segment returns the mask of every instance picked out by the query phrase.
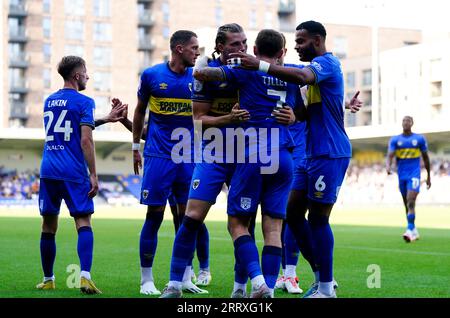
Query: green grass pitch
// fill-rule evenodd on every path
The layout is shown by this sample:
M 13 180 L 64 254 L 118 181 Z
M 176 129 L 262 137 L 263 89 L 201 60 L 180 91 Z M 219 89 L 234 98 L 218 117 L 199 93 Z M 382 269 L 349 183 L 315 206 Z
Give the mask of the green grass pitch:
M 337 224 L 333 226 L 335 241 L 334 275 L 339 284 L 338 297 L 346 298 L 413 297 L 450 297 L 450 230 L 444 229 L 420 228 L 421 240 L 410 244 L 405 244 L 401 238 L 404 228 L 398 227 L 350 225 Z M 73 220 L 61 217 L 57 237 L 57 256 L 55 266 L 55 272 L 57 289 L 53 291 L 37 291 L 34 287 L 42 278 L 39 252 L 40 218 L 24 217 L 0 217 L 0 297 L 94 297 L 81 295 L 79 290 L 68 287 L 66 281 L 71 281 L 71 273 L 66 271 L 70 264 L 78 264 L 76 249 L 76 233 Z M 138 246 L 142 220 L 94 219 L 93 224 L 95 237 L 92 276 L 98 287 L 102 290 L 103 294 L 95 297 L 125 297 L 129 298 L 148 297 L 139 294 L 140 271 Z M 233 268 L 234 262 L 232 244 L 223 221 L 207 221 L 210 234 L 210 263 L 213 280 L 208 289 L 210 294 L 205 297 L 229 298 L 233 284 Z M 162 290 L 169 277 L 170 258 L 174 234 L 173 225 L 169 220 L 165 220 L 160 230 L 158 247 L 154 267 L 154 276 L 157 287 Z M 313 278 L 310 269 L 301 257 L 297 271 L 302 289 L 307 290 Z M 371 280 L 372 271 L 368 272 L 368 268 L 372 263 L 380 267 L 380 288 L 369 288 L 366 281 Z M 301 297 L 277 291 L 275 297 Z M 263 244 L 258 223 L 257 240 L 259 247 Z M 185 297 L 200 297 L 186 294 Z M 196 272 L 199 264 L 195 260 Z

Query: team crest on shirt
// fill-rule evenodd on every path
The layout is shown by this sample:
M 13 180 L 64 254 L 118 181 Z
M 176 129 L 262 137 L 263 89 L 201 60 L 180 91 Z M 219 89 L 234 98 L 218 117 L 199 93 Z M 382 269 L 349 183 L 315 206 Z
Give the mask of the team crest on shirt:
M 188 83 L 188 87 L 190 91 L 191 93 L 192 91 L 192 83 Z
M 240 205 L 242 209 L 246 210 L 250 209 L 251 205 L 251 203 L 252 199 L 247 197 L 241 197 Z
M 144 190 L 143 189 L 142 194 L 143 199 L 147 199 L 147 198 L 149 194 L 149 190 Z
M 202 82 L 195 79 L 194 80 L 194 91 L 196 92 L 200 92 L 202 90 L 203 86 Z
M 200 183 L 200 179 L 194 179 L 192 183 L 192 187 L 195 191 L 197 189 Z
M 417 146 L 418 142 L 418 141 L 414 139 L 413 141 L 412 139 L 412 144 L 413 146 Z
M 163 82 L 164 83 L 161 83 L 159 84 L 159 88 L 162 90 L 166 90 L 168 86 L 168 84 Z

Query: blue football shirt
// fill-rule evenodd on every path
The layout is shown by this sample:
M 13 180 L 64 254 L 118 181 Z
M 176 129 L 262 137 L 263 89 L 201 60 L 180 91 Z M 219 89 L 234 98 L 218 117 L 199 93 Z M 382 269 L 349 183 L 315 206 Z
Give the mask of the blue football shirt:
M 46 178 L 69 181 L 80 183 L 89 178 L 87 164 L 84 158 L 81 146 L 81 126 L 86 125 L 95 128 L 94 119 L 94 115 L 95 105 L 94 100 L 80 93 L 73 89 L 61 89 L 47 98 L 44 104 L 44 125 L 46 137 L 44 147 L 40 173 L 41 178 Z
M 236 84 L 239 88 L 239 103 L 241 108 L 249 111 L 251 119 L 242 125 L 243 129 L 251 127 L 258 128 L 268 128 L 267 141 L 267 146 L 273 149 L 282 148 L 289 148 L 295 145 L 291 135 L 289 131 L 288 126 L 277 123 L 272 113 L 280 103 L 285 103 L 291 107 L 296 107 L 301 99 L 298 85 L 293 84 L 282 81 L 272 76 L 260 71 L 252 71 L 228 66 L 222 67 L 226 80 Z M 271 145 L 271 128 L 276 128 L 279 134 L 278 145 Z
M 326 156 L 330 158 L 349 158 L 352 154 L 352 148 L 344 127 L 344 87 L 342 70 L 339 60 L 330 53 L 326 53 L 313 59 L 310 65 L 306 66 L 312 70 L 315 76 L 315 85 L 308 85 L 307 96 L 307 121 L 306 132 L 307 136 L 306 145 L 306 153 L 308 158 L 313 158 L 322 156 Z
M 144 151 L 144 156 L 152 156 L 171 159 L 171 150 L 176 144 L 188 142 L 191 144 L 191 152 L 192 154 L 193 132 L 192 109 L 191 93 L 192 87 L 192 68 L 187 68 L 183 74 L 179 74 L 172 71 L 167 63 L 161 63 L 145 70 L 141 75 L 140 84 L 138 91 L 138 98 L 143 102 L 148 104 L 149 110 L 149 121 Z M 178 128 L 189 130 L 190 140 L 180 139 L 172 140 L 172 133 Z
M 415 177 L 420 177 L 420 161 L 421 153 L 427 152 L 427 141 L 423 135 L 412 133 L 414 134 L 408 135 L 398 135 L 391 138 L 389 144 L 389 152 L 394 152 L 397 161 L 398 173 L 399 179 L 409 179 Z

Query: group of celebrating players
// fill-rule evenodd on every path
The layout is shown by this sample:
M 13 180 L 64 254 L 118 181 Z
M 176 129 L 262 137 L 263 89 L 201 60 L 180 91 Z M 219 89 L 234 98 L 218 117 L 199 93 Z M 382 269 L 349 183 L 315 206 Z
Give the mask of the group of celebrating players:
M 255 41 L 254 56 L 247 54 L 247 39 L 241 26 L 233 22 L 218 28 L 212 58 L 200 58 L 199 42 L 195 33 L 187 30 L 176 31 L 170 38 L 171 60 L 146 69 L 142 74 L 138 91 L 138 100 L 132 123 L 127 118 L 127 105 L 118 99 L 112 99 L 113 108 L 107 120 L 94 120 L 94 101 L 81 94 L 89 78 L 84 61 L 76 56 L 64 56 L 57 68 L 64 80 L 64 88 L 49 96 L 44 105 L 44 121 L 46 137 L 41 168 L 40 210 L 43 220 L 41 243 L 41 258 L 45 279 L 36 288 L 55 289 L 53 266 L 56 254 L 55 237 L 61 200 L 65 200 L 78 231 L 78 251 L 81 267 L 80 291 L 90 294 L 101 293 L 89 275 L 92 263 L 93 237 L 90 219 L 94 209 L 92 198 L 97 194 L 98 187 L 92 131 L 95 126 L 106 122 L 121 121 L 133 134 L 132 148 L 135 174 L 144 168 L 140 202 L 148 207 L 140 237 L 141 293 L 166 298 L 180 298 L 184 292 L 206 294 L 212 278 L 209 266 L 209 236 L 204 220 L 224 185 L 228 186 L 228 229 L 234 245 L 235 277 L 231 298 L 247 298 L 247 280 L 251 281 L 250 298 L 272 298 L 276 287 L 292 293 L 302 293 L 297 283 L 295 269 L 300 251 L 315 275 L 315 280 L 304 296 L 308 298 L 335 298 L 337 285 L 333 277 L 333 258 L 334 240 L 329 218 L 352 155 L 351 145 L 344 128 L 344 107 L 356 113 L 362 105 L 357 94 L 345 104 L 343 74 L 339 60 L 325 49 L 326 31 L 322 23 L 307 21 L 297 25 L 295 36 L 295 49 L 304 65 L 284 64 L 286 40 L 281 33 L 268 29 L 260 31 Z M 152 269 L 164 211 L 168 198 L 176 209 L 176 234 L 173 246 L 169 281 L 162 293 L 155 286 Z M 254 234 L 257 207 L 261 206 L 264 243 L 260 260 Z M 199 276 L 193 279 L 192 262 L 196 248 L 200 264 Z M 174 138 L 174 131 L 190 132 L 187 138 Z M 244 146 L 236 145 L 236 136 L 244 132 Z M 140 140 L 145 139 L 143 167 Z M 270 157 L 272 161 L 262 160 L 262 152 Z M 200 161 L 193 150 L 200 147 Z M 182 160 L 174 160 L 174 153 L 181 154 Z M 195 143 L 195 134 L 200 135 L 200 143 Z M 284 274 L 278 278 L 281 265 Z M 148 107 L 148 122 L 144 124 Z

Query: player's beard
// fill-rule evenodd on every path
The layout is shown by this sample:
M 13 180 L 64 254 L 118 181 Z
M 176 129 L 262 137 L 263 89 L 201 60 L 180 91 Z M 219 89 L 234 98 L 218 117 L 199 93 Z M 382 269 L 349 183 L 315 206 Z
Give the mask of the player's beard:
M 309 62 L 313 60 L 317 55 L 313 43 L 309 43 L 311 44 L 304 49 L 300 50 L 301 56 L 300 60 L 304 62 Z
M 80 82 L 78 84 L 78 91 L 82 91 L 86 89 L 86 83 Z

